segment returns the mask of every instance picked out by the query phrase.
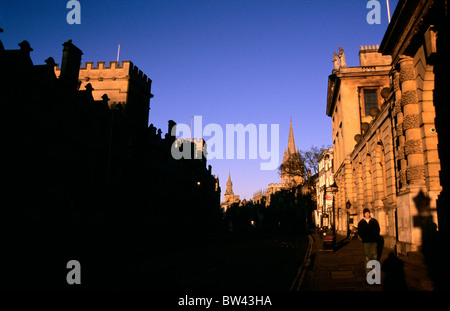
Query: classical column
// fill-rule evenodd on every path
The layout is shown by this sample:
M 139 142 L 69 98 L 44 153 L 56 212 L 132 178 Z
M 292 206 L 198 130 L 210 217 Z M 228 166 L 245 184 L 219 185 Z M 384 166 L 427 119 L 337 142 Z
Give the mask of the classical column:
M 402 56 L 399 62 L 400 66 L 400 73 L 399 77 L 401 90 L 401 103 L 403 115 L 403 120 L 402 127 L 405 137 L 404 154 L 407 160 L 406 177 L 408 184 L 424 183 L 424 165 L 422 145 L 422 140 L 420 126 L 419 110 L 413 63 L 413 58 L 406 56 Z
M 393 85 L 395 102 L 394 105 L 394 114 L 396 122 L 395 127 L 395 135 L 398 139 L 397 140 L 397 151 L 398 155 L 399 163 L 400 164 L 398 168 L 399 172 L 399 189 L 403 189 L 407 186 L 406 171 L 406 160 L 404 152 L 405 138 L 403 132 L 403 115 L 401 103 L 401 94 L 402 94 L 400 86 L 400 74 L 398 70 L 395 70 L 393 77 Z
M 403 115 L 403 119 L 402 128 L 405 136 L 404 153 L 407 164 L 406 170 L 407 190 L 404 197 L 400 200 L 404 204 L 399 206 L 398 215 L 402 220 L 403 232 L 407 235 L 398 239 L 407 242 L 406 246 L 410 247 L 410 251 L 415 251 L 422 244 L 421 237 L 421 231 L 419 227 L 414 226 L 414 219 L 418 214 L 418 210 L 415 205 L 413 199 L 425 186 L 425 171 L 423 155 L 422 138 L 420 127 L 419 108 L 415 77 L 415 72 L 412 57 L 402 56 L 399 61 L 400 69 L 401 104 Z

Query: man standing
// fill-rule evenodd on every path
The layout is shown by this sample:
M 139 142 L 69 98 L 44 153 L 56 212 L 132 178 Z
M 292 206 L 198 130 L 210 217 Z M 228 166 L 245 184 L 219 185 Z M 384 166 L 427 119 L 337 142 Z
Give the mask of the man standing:
M 377 248 L 377 243 L 379 240 L 380 227 L 378 221 L 370 216 L 370 211 L 367 207 L 363 211 L 364 218 L 359 221 L 358 226 L 358 234 L 362 241 L 364 250 L 366 268 L 367 270 L 367 265 L 368 261 L 373 260 L 377 260 L 378 255 Z

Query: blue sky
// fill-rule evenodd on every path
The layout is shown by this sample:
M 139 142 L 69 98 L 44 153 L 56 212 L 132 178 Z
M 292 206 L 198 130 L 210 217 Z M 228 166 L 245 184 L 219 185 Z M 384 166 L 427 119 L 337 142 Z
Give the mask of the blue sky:
M 381 24 L 369 25 L 366 20 L 368 0 L 333 1 L 329 0 L 151 0 L 81 0 L 81 24 L 70 25 L 66 22 L 67 0 L 33 1 L 8 1 L 0 0 L 0 25 L 4 30 L 0 37 L 6 49 L 16 49 L 22 40 L 28 40 L 33 49 L 32 56 L 34 64 L 42 64 L 50 55 L 59 63 L 62 55 L 62 43 L 70 39 L 84 52 L 82 61 L 116 61 L 118 43 L 121 47 L 120 60 L 130 60 L 153 80 L 150 121 L 165 133 L 169 119 L 190 125 L 191 116 L 202 116 L 204 126 L 209 123 L 220 124 L 225 130 L 225 124 L 279 124 L 279 157 L 281 161 L 288 139 L 289 121 L 292 117 L 296 145 L 301 149 L 331 144 L 331 120 L 325 115 L 327 79 L 333 67 L 332 54 L 342 45 L 349 66 L 357 66 L 359 46 L 380 44 L 388 24 L 387 18 L 386 1 L 381 0 Z M 261 160 L 215 159 L 209 161 L 213 168 L 213 173 L 219 176 L 223 195 L 229 171 L 232 177 L 234 193 L 250 200 L 254 192 L 280 180 L 277 170 L 260 171 Z M 398 1 L 390 0 L 391 16 Z

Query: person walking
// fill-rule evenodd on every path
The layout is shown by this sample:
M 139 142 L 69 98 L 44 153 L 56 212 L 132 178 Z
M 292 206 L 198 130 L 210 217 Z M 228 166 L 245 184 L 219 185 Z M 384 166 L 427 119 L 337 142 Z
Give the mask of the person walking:
M 377 242 L 379 241 L 380 235 L 380 227 L 378 221 L 370 216 L 370 211 L 367 207 L 363 211 L 364 218 L 359 221 L 358 226 L 358 234 L 361 240 L 362 240 L 365 258 L 365 264 L 366 270 L 371 270 L 367 268 L 367 263 L 371 260 L 378 260 L 378 255 Z

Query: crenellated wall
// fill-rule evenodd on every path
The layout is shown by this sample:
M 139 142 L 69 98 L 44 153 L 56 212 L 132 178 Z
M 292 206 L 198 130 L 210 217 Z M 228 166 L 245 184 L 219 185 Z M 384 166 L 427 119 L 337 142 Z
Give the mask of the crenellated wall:
M 79 75 L 80 90 L 84 90 L 89 83 L 93 87 L 92 95 L 95 100 L 102 100 L 102 95 L 107 94 L 109 100 L 108 104 L 111 108 L 120 103 L 125 110 L 130 122 L 137 124 L 142 127 L 148 127 L 148 113 L 150 100 L 153 96 L 151 93 L 151 86 L 152 80 L 130 61 L 123 61 L 119 63 L 116 61 L 110 61 L 108 67 L 104 61 L 98 61 L 95 67 L 94 62 L 85 62 L 84 66 L 80 66 Z M 61 71 L 58 63 L 55 69 L 56 76 L 59 77 Z

